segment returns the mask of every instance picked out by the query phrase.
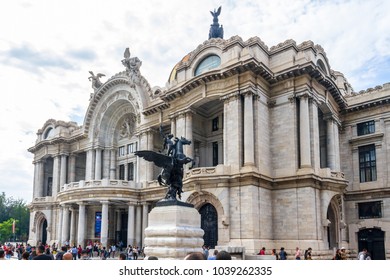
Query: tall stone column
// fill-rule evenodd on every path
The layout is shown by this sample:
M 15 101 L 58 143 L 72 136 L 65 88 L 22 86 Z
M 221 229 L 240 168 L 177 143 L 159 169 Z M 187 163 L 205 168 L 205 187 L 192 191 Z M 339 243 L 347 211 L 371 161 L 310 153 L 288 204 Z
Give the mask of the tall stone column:
M 176 132 L 175 136 L 180 138 L 181 136 L 185 136 L 186 134 L 186 124 L 185 113 L 183 112 L 179 112 L 181 113 L 178 113 L 175 119 L 175 124 Z
M 142 245 L 140 246 L 144 246 L 145 245 L 144 240 L 145 242 L 145 229 L 146 229 L 148 225 L 148 220 L 149 206 L 146 202 L 144 205 L 143 203 L 142 220 L 142 240 L 141 238 Z
M 172 116 L 170 117 L 171 123 L 171 134 L 175 135 L 176 137 L 176 116 Z
M 80 244 L 84 249 L 85 243 L 85 236 L 86 218 L 86 207 L 85 203 L 81 202 L 79 204 L 78 202 L 79 208 L 79 213 L 78 226 L 77 241 L 78 245 Z
M 63 154 L 62 153 L 61 157 L 60 178 L 59 185 L 60 189 L 65 183 L 66 185 L 67 171 L 67 167 L 66 169 L 67 163 L 67 155 Z
M 140 159 L 137 155 L 136 159 L 135 174 L 135 176 L 134 181 L 138 183 L 141 181 L 140 178 Z M 141 188 L 141 184 L 136 184 L 136 188 Z
M 142 223 L 141 216 L 141 207 L 142 206 L 138 205 L 136 207 L 136 228 L 135 230 L 136 234 L 135 236 L 136 240 L 136 244 L 137 246 L 141 246 L 141 237 L 142 239 L 141 232 L 142 228 L 141 227 L 141 221 Z
M 100 241 L 102 244 L 103 247 L 104 245 L 107 249 L 108 235 L 108 218 L 109 202 L 107 201 L 102 201 L 102 212 L 101 231 L 101 236 Z
M 103 168 L 102 178 L 109 178 L 110 174 L 110 150 L 106 149 L 104 149 L 103 152 Z
M 128 207 L 128 222 L 127 241 L 127 245 L 135 245 L 135 230 L 134 226 L 135 220 L 135 207 L 133 203 L 130 203 Z
M 129 172 L 128 168 L 128 164 L 126 162 L 124 165 L 124 180 L 126 180 L 127 182 L 128 178 L 128 172 Z
M 154 176 L 154 163 L 152 162 L 147 162 L 147 181 L 152 181 L 155 179 Z M 154 134 L 152 130 L 151 130 L 147 132 L 147 144 L 148 150 L 154 151 Z
M 319 126 L 318 105 L 318 100 L 317 102 L 314 98 L 311 103 L 312 114 L 313 130 L 312 128 L 313 133 L 312 137 L 313 141 L 312 140 L 313 152 L 313 158 L 312 165 L 315 170 L 319 169 L 321 165 L 320 160 L 320 145 Z
M 55 197 L 56 197 L 59 190 L 60 182 L 60 166 L 59 168 L 60 163 L 60 159 L 59 155 L 55 155 L 53 159 L 53 171 L 52 190 L 52 196 Z
M 340 247 L 344 246 L 348 246 L 348 241 L 349 243 L 347 228 L 346 220 L 345 215 L 346 215 L 345 208 L 344 195 L 341 195 L 340 201 L 341 203 L 342 214 L 340 223 L 341 233 L 341 242 Z
M 33 162 L 34 166 L 34 170 L 33 187 L 33 200 L 36 197 L 38 185 L 39 181 L 38 182 L 39 174 L 39 165 L 38 161 L 35 161 Z
M 334 122 L 332 118 L 329 118 L 327 121 L 327 165 L 331 170 L 335 170 L 336 164 L 335 145 L 334 126 Z
M 95 180 L 101 180 L 102 178 L 102 150 L 99 148 L 98 147 L 95 151 L 96 155 L 95 156 Z
M 111 149 L 110 158 L 110 179 L 116 179 L 116 149 Z
M 299 117 L 300 125 L 300 146 L 301 168 L 311 168 L 311 152 L 310 133 L 310 129 L 309 102 L 309 98 L 308 94 L 303 94 L 305 95 L 300 96 L 300 119 Z
M 44 168 L 44 164 L 42 160 L 39 160 L 34 162 L 34 181 L 33 194 L 33 198 L 40 197 L 41 197 L 40 193 L 42 192 L 43 194 L 43 185 L 44 171 L 43 173 Z
M 44 181 L 45 175 L 44 177 L 45 171 L 45 166 L 46 162 L 43 160 L 42 159 L 39 163 L 39 179 L 38 177 L 39 182 L 37 192 L 37 197 L 43 197 L 44 195 Z
M 56 235 L 58 242 L 58 246 L 60 247 L 63 243 L 62 234 L 63 216 L 63 208 L 61 205 L 59 208 L 58 206 L 57 213 L 58 217 L 57 218 L 57 226 Z
M 194 148 L 193 129 L 193 114 L 190 110 L 185 113 L 185 120 L 186 124 L 185 131 L 185 138 L 186 138 L 191 141 L 191 145 L 185 145 L 185 155 L 191 158 L 195 157 L 194 156 Z M 186 165 L 187 170 L 190 166 L 191 165 Z
M 70 236 L 69 243 L 71 246 L 75 245 L 77 246 L 75 238 L 76 215 L 76 210 L 74 208 L 70 208 L 71 215 L 70 216 Z
M 94 150 L 91 149 L 86 152 L 86 168 L 85 172 L 86 172 L 85 176 L 85 180 L 88 181 L 93 179 L 93 156 Z
M 254 166 L 255 161 L 254 156 L 255 155 L 254 148 L 254 129 L 253 106 L 253 93 L 249 91 L 244 94 L 244 166 Z
M 242 109 L 241 98 L 239 93 L 233 93 L 220 99 L 224 102 L 224 139 L 223 137 L 224 145 L 224 165 L 229 165 L 238 169 L 242 164 L 242 126 Z
M 335 156 L 335 171 L 339 171 L 341 170 L 340 165 L 340 154 L 339 131 L 339 126 L 337 122 L 335 120 L 334 129 L 334 138 Z
M 72 154 L 69 157 L 69 182 L 75 182 L 76 180 L 76 155 Z
M 63 209 L 62 214 L 63 212 L 62 223 L 62 235 L 61 239 L 64 244 L 65 241 L 69 241 L 69 206 L 65 205 L 62 205 Z
M 120 209 L 115 211 L 116 213 L 116 231 L 120 231 L 121 229 L 121 219 L 122 213 Z

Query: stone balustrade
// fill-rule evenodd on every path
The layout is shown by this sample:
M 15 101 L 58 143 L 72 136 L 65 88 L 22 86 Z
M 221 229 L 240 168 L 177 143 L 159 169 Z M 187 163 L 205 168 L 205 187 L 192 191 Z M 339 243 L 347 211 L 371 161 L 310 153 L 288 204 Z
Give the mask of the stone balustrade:
M 214 176 L 227 175 L 231 175 L 231 171 L 230 166 L 224 165 L 218 165 L 214 167 L 205 167 L 195 168 L 191 169 L 185 173 L 184 179 L 199 176 L 203 176 L 201 177 L 208 176 Z
M 45 196 L 47 197 L 35 197 L 33 200 L 34 203 L 48 202 L 52 202 L 53 201 L 53 197 L 49 196 Z
M 65 184 L 61 187 L 60 192 L 62 192 L 75 189 L 84 188 L 98 188 L 104 187 L 121 188 L 123 187 L 128 188 L 138 188 L 140 184 L 133 181 L 117 180 L 107 179 L 103 179 L 101 180 L 90 180 L 86 181 L 82 180 L 77 182 L 72 182 L 68 184 Z

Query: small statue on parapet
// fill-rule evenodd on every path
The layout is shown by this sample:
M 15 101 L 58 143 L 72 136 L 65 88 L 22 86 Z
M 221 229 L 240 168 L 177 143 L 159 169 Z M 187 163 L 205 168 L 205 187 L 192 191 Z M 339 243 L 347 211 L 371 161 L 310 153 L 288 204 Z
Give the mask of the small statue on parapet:
M 181 200 L 181 193 L 183 193 L 182 189 L 183 185 L 184 165 L 188 163 L 193 162 L 192 158 L 186 156 L 183 152 L 183 145 L 190 145 L 191 141 L 183 137 L 174 137 L 173 134 L 163 135 L 164 139 L 163 149 L 160 153 L 147 150 L 143 150 L 135 152 L 135 155 L 141 157 L 150 162 L 153 162 L 157 166 L 163 168 L 157 179 L 160 185 L 168 187 L 165 200 L 177 200 L 177 197 Z M 161 153 L 165 150 L 167 150 L 166 154 Z M 162 133 L 161 127 L 159 132 Z
M 92 88 L 93 88 L 95 92 L 99 89 L 102 84 L 102 81 L 101 83 L 100 78 L 105 76 L 104 74 L 100 73 L 99 73 L 96 75 L 94 75 L 93 71 L 89 71 L 89 72 L 91 75 L 88 79 L 90 82 L 92 79 Z
M 213 11 L 210 11 L 210 12 L 213 17 L 213 23 L 210 28 L 209 35 L 209 39 L 214 38 L 219 38 L 223 39 L 223 28 L 222 24 L 221 27 L 218 22 L 218 16 L 220 15 L 221 11 L 221 5 L 216 12 L 215 8 L 213 13 Z
M 134 83 L 138 83 L 140 79 L 141 75 L 140 72 L 140 68 L 142 64 L 142 62 L 137 58 L 139 57 L 131 57 L 130 50 L 129 48 L 126 48 L 124 54 L 124 59 L 121 61 L 124 66 L 125 66 L 127 74 L 129 75 L 131 79 Z

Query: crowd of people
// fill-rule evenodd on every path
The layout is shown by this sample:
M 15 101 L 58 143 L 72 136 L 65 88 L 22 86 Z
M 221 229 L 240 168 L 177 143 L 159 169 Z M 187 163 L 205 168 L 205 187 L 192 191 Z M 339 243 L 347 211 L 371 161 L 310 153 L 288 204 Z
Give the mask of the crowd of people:
M 296 247 L 293 259 L 298 260 L 312 260 L 312 248 L 310 247 L 307 249 L 302 253 L 301 249 L 298 247 Z M 341 247 L 341 248 L 336 249 L 334 256 L 333 255 L 332 260 L 346 260 L 348 259 L 348 255 L 345 247 Z M 288 255 L 285 250 L 282 246 L 278 254 L 275 249 L 270 250 L 270 255 L 274 255 L 276 260 L 286 260 L 288 259 Z M 369 252 L 368 252 L 366 248 L 365 248 L 358 254 L 357 259 L 360 260 L 371 260 L 371 256 Z M 262 247 L 257 255 L 266 255 L 266 248 Z
M 84 249 L 81 245 L 75 246 L 77 245 L 70 246 L 68 241 L 65 241 L 63 245 L 59 247 L 55 242 L 52 245 L 39 243 L 36 247 L 29 244 L 17 243 L 14 245 L 10 243 L 2 245 L 0 243 L 0 259 L 10 259 L 15 256 L 19 260 L 75 260 L 102 259 L 102 260 L 119 258 L 122 259 L 124 254 L 126 260 L 136 260 L 140 257 L 144 257 L 142 249 L 136 246 L 129 245 L 126 249 L 121 241 L 116 244 L 112 244 L 106 248 L 100 242 L 96 241 L 95 242 L 89 241 L 86 247 Z
M 121 241 L 116 244 L 111 244 L 107 248 L 97 241 L 93 242 L 89 241 L 84 249 L 81 245 L 77 245 L 70 246 L 69 242 L 65 242 L 60 248 L 54 243 L 51 245 L 41 243 L 36 246 L 25 245 L 22 243 L 10 244 L 12 243 L 0 244 L 0 260 L 5 260 L 10 259 L 15 256 L 19 260 L 82 260 L 99 259 L 104 260 L 108 259 L 131 260 L 145 259 L 152 260 L 157 260 L 158 258 L 154 256 L 145 256 L 143 248 L 136 246 L 128 245 L 126 248 Z M 310 247 L 302 252 L 300 248 L 296 247 L 294 255 L 290 257 L 283 246 L 278 252 L 273 248 L 268 254 L 265 247 L 262 247 L 257 255 L 270 255 L 274 256 L 276 260 L 285 260 L 289 259 L 302 260 L 312 260 L 312 248 Z M 209 246 L 202 246 L 202 252 L 193 252 L 188 254 L 185 258 L 187 260 L 231 260 L 232 258 L 228 252 L 215 250 L 211 253 Z M 347 260 L 349 257 L 344 246 L 336 250 L 332 260 Z M 365 247 L 357 256 L 357 260 L 371 260 L 371 255 Z
M 154 256 L 145 256 L 143 250 L 137 246 L 130 245 L 124 248 L 122 241 L 115 244 L 113 244 L 107 248 L 97 241 L 93 242 L 89 241 L 86 247 L 84 249 L 81 245 L 75 246 L 77 245 L 70 246 L 67 240 L 60 248 L 55 242 L 51 245 L 39 243 L 36 247 L 29 244 L 18 243 L 14 245 L 9 243 L 8 244 L 0 245 L 0 260 L 10 259 L 13 257 L 19 260 L 94 260 L 99 259 L 104 260 L 108 259 L 131 260 L 145 259 L 150 260 L 158 260 L 158 257 Z M 207 246 L 202 247 L 202 252 L 192 252 L 186 255 L 185 260 L 231 260 L 232 258 L 228 252 L 215 250 L 209 255 L 210 248 Z

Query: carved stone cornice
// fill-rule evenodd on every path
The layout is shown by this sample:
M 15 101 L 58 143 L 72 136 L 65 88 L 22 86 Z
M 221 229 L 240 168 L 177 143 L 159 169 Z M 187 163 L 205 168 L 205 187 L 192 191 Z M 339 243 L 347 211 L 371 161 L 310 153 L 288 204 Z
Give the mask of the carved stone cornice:
M 241 96 L 240 91 L 236 91 L 225 95 L 221 97 L 220 96 L 220 100 L 224 102 L 225 103 L 229 103 L 229 102 L 237 100 Z
M 146 129 L 141 129 L 136 133 L 134 134 L 138 136 L 140 135 L 147 134 L 153 134 L 157 132 L 157 130 L 153 128 L 144 128 Z
M 267 103 L 268 108 L 272 108 L 275 107 L 276 103 L 276 100 L 269 100 Z

